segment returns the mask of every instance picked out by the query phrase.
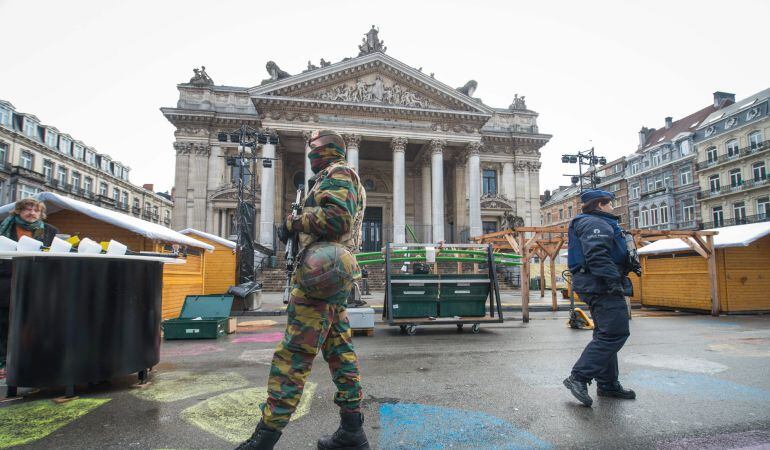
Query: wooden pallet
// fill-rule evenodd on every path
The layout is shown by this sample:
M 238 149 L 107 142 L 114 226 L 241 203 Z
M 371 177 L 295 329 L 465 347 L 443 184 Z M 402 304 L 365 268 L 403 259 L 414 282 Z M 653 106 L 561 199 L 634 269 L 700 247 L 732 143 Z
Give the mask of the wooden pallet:
M 364 335 L 370 337 L 374 336 L 374 328 L 359 328 L 355 329 L 352 329 L 353 333 L 353 335 Z

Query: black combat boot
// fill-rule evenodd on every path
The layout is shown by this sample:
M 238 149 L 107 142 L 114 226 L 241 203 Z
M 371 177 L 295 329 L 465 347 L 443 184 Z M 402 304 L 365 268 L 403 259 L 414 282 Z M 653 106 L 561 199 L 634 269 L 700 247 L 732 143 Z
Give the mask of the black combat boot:
M 564 386 L 568 388 L 576 399 L 580 401 L 583 405 L 591 407 L 593 401 L 588 393 L 587 382 L 580 381 L 576 379 L 573 375 L 571 375 L 563 381 Z
M 318 440 L 317 450 L 366 450 L 370 449 L 368 441 L 363 428 L 364 419 L 362 413 L 348 413 L 340 412 L 341 420 L 340 425 L 333 435 L 329 436 L 324 436 Z
M 599 384 L 597 387 L 597 395 L 604 397 L 610 397 L 624 399 L 635 399 L 636 397 L 634 390 L 624 388 L 619 381 L 615 381 L 614 383 L 610 384 Z
M 282 434 L 282 432 L 277 430 L 272 429 L 266 426 L 262 420 L 260 421 L 251 437 L 236 448 L 236 450 L 272 450 Z

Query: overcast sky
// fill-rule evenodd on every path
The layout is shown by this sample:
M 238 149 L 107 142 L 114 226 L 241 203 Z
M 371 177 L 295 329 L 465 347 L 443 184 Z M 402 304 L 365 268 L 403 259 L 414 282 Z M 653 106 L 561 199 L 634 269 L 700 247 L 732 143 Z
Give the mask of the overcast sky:
M 336 61 L 355 56 L 363 34 L 375 23 L 391 57 L 429 73 L 450 86 L 460 86 L 472 78 L 480 83 L 475 95 L 491 106 L 508 107 L 515 93 L 526 96 L 528 107 L 539 113 L 540 131 L 555 136 L 543 149 L 540 190 L 568 183 L 561 175 L 573 169 L 561 165 L 560 154 L 592 147 L 610 159 L 635 151 L 641 126 L 660 128 L 668 115 L 676 119 L 709 105 L 714 91 L 733 92 L 740 99 L 770 86 L 767 30 L 770 2 L 764 1 L 509 1 L 248 1 L 62 1 L 0 0 L 2 51 L 0 67 L 0 98 L 69 134 L 129 165 L 134 184 L 154 183 L 157 190 L 171 189 L 174 171 L 173 128 L 158 108 L 177 105 L 176 83 L 189 81 L 193 67 L 204 65 L 216 84 L 251 87 L 267 77 L 264 64 L 271 59 L 293 75 L 306 68 L 308 59 Z

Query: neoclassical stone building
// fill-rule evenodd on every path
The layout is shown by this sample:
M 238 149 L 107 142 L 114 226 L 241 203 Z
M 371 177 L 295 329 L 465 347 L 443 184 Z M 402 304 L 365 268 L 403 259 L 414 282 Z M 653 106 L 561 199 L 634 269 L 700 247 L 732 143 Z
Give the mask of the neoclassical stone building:
M 290 76 L 271 61 L 267 66 L 270 77 L 254 87 L 216 86 L 203 67 L 189 82 L 177 85 L 180 95 L 176 107 L 161 108 L 164 115 L 176 128 L 176 156 L 174 228 L 192 227 L 225 237 L 232 233 L 236 189 L 232 182 L 234 173 L 222 157 L 237 152 L 236 144 L 218 142 L 217 134 L 245 124 L 278 134 L 279 144 L 263 144 L 261 154 L 278 158 L 272 168 L 255 167 L 258 178 L 257 218 L 260 243 L 274 245 L 274 225 L 287 214 L 296 189 L 310 174 L 305 142 L 309 132 L 316 129 L 333 129 L 346 136 L 349 161 L 358 169 L 368 193 L 364 227 L 364 248 L 377 248 L 387 241 L 397 242 L 412 241 L 411 232 L 418 240 L 458 242 L 501 226 L 505 214 L 520 217 L 527 226 L 539 224 L 539 150 L 552 136 L 538 132 L 537 113 L 526 108 L 524 97 L 516 97 L 508 108 L 494 108 L 473 97 L 477 82 L 471 81 L 461 88 L 454 88 L 387 55 L 374 27 L 364 37 L 357 56 L 332 64 L 321 59 L 320 68 L 308 62 L 308 70 Z

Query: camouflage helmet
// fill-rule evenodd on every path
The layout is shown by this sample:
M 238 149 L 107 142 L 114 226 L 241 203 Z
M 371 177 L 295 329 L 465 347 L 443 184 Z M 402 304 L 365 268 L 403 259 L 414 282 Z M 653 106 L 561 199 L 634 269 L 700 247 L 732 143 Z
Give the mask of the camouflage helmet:
M 355 279 L 360 278 L 360 268 L 354 256 L 344 245 L 334 242 L 317 242 L 308 248 L 300 264 L 297 268 L 297 280 L 299 287 L 311 297 L 328 301 L 333 301 L 347 298 Z

